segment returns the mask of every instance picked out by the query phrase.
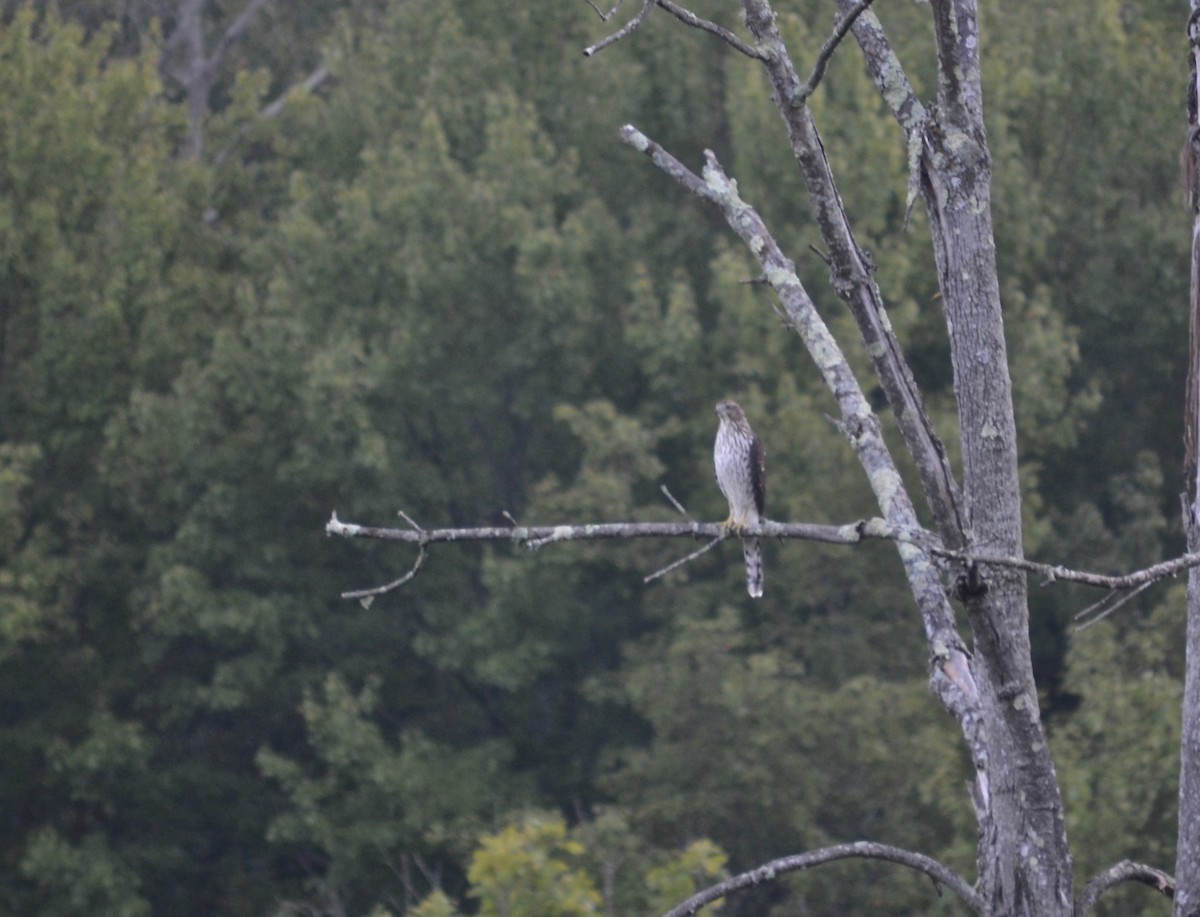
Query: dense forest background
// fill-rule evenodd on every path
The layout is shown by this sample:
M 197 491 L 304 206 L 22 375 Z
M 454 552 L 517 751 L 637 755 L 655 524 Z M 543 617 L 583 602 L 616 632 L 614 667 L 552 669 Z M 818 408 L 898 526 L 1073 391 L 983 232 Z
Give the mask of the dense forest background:
M 825 414 L 829 398 L 727 230 L 618 141 L 617 126 L 631 121 L 694 165 L 711 146 L 793 256 L 844 347 L 857 335 L 831 290 L 787 144 L 755 65 L 658 12 L 630 39 L 586 60 L 580 50 L 611 30 L 583 0 L 265 3 L 218 64 L 195 148 L 175 41 L 186 2 L 61 2 L 5 6 L 0 38 L 0 876 L 0 913 L 45 915 L 500 914 L 650 913 L 716 874 L 826 843 L 867 838 L 920 850 L 973 875 L 974 831 L 958 729 L 927 693 L 924 639 L 891 548 L 766 544 L 766 598 L 746 599 L 738 546 L 729 544 L 649 587 L 641 579 L 681 553 L 681 544 L 644 541 L 523 549 L 441 546 L 409 585 L 365 608 L 338 593 L 397 577 L 414 561 L 409 548 L 325 538 L 328 517 L 391 526 L 399 509 L 431 526 L 677 519 L 658 490 L 663 483 L 699 518 L 725 518 L 710 466 L 716 400 L 737 396 L 768 448 L 771 519 L 843 523 L 873 512 L 869 490 Z M 984 3 L 983 33 L 998 252 L 1020 426 L 1028 555 L 1090 569 L 1123 572 L 1179 552 L 1189 215 L 1180 202 L 1176 164 L 1185 126 L 1185 5 L 1173 0 Z M 1167 583 L 1082 633 L 1071 618 L 1097 596 L 1057 584 L 1033 592 L 1035 665 L 1081 876 L 1123 857 L 1173 864 L 1184 593 Z M 955 441 L 950 372 L 923 216 L 905 232 L 906 149 L 849 43 L 811 101 L 844 195 L 944 440 Z M 726 906 L 728 912 L 826 915 L 957 913 L 924 879 L 882 863 L 828 865 Z M 905 0 L 874 4 L 915 78 L 934 72 L 927 9 Z M 780 0 L 781 23 L 799 65 L 810 59 L 835 19 L 826 0 Z M 1168 903 L 1129 887 L 1106 897 L 1103 914 L 1166 913 Z M 205 39 L 215 48 L 240 7 L 206 4 Z M 735 28 L 734 8 L 705 0 L 695 10 Z

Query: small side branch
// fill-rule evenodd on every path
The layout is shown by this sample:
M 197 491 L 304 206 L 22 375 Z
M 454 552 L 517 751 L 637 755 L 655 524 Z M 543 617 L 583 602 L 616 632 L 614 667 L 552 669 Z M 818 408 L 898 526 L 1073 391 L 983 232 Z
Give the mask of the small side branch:
M 584 55 L 590 57 L 612 44 L 617 42 L 626 37 L 639 27 L 646 18 L 654 4 L 656 0 L 643 0 L 642 7 L 636 15 L 620 29 L 593 45 L 583 50 Z
M 976 891 L 959 875 L 942 864 L 925 855 L 883 844 L 862 841 L 854 843 L 838 845 L 775 860 L 704 890 L 672 909 L 665 917 L 683 917 L 694 914 L 702 907 L 734 892 L 774 880 L 783 874 L 810 868 L 840 859 L 855 858 L 886 860 L 924 873 L 939 887 L 943 886 L 950 889 L 976 913 L 984 913 L 984 903 Z
M 1171 876 L 1156 868 L 1125 859 L 1119 862 L 1089 881 L 1076 899 L 1074 912 L 1077 917 L 1081 917 L 1093 908 L 1104 893 L 1116 885 L 1128 881 L 1138 882 L 1156 889 L 1169 899 L 1173 899 L 1175 892 L 1175 881 Z
M 367 607 L 376 596 L 381 595 L 396 589 L 413 579 L 418 574 L 427 556 L 426 546 L 421 545 L 418 556 L 413 566 L 407 574 L 392 582 L 381 586 L 365 589 L 348 591 L 340 594 L 342 599 L 356 599 L 362 601 Z
M 795 104 L 803 104 L 813 94 L 824 75 L 833 53 L 859 17 L 870 7 L 874 0 L 859 0 L 844 15 L 820 49 L 809 77 L 804 86 L 799 90 L 794 98 Z
M 762 60 L 768 60 L 768 55 L 764 51 L 746 42 L 727 29 L 715 23 L 704 19 L 687 9 L 670 0 L 657 0 L 659 6 L 687 25 L 710 33 L 720 38 L 732 47 L 744 55 L 753 59 Z
M 726 28 L 703 18 L 672 0 L 644 0 L 643 5 L 635 17 L 619 30 L 591 46 L 584 49 L 583 54 L 589 57 L 628 36 L 641 25 L 652 7 L 656 4 L 688 26 L 707 32 L 718 37 L 745 56 L 759 60 L 767 60 L 766 53 L 743 40 Z M 606 14 L 598 8 L 592 0 L 586 0 L 603 21 L 607 21 L 616 11 L 616 5 Z

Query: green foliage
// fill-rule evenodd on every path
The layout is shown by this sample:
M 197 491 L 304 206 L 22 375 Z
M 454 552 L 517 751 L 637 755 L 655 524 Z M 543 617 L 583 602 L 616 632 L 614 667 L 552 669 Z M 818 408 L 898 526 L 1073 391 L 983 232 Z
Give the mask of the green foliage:
M 90 834 L 79 844 L 71 844 L 52 829 L 43 829 L 31 839 L 21 865 L 22 875 L 37 886 L 38 913 L 53 917 L 93 913 L 111 914 L 115 917 L 141 917 L 152 913 L 150 906 L 138 893 L 139 880 L 133 869 L 111 850 L 102 835 Z
M 710 840 L 705 839 L 692 842 L 686 849 L 661 866 L 651 868 L 646 874 L 646 884 L 651 896 L 651 912 L 666 912 L 719 878 L 727 861 L 727 857 L 721 849 Z M 719 910 L 721 903 L 717 902 L 710 906 L 712 910 Z
M 460 913 L 650 913 L 721 876 L 792 851 L 865 836 L 920 849 L 970 875 L 974 840 L 960 739 L 924 687 L 927 651 L 891 549 L 766 544 L 767 597 L 746 602 L 738 547 L 728 543 L 646 587 L 641 580 L 691 549 L 678 543 L 585 543 L 525 550 L 439 545 L 413 583 L 367 609 L 338 600 L 338 591 L 397 578 L 414 560 L 403 547 L 324 539 L 327 516 L 392 525 L 399 509 L 426 526 L 671 519 L 662 484 L 698 519 L 725 516 L 710 468 L 715 401 L 737 396 L 768 447 L 770 518 L 842 523 L 876 512 L 860 471 L 824 415 L 832 403 L 796 337 L 782 327 L 748 257 L 711 215 L 618 144 L 615 127 L 631 120 L 694 166 L 711 146 L 772 226 L 864 380 L 870 364 L 816 254 L 816 232 L 760 68 L 656 10 L 633 37 L 589 60 L 577 50 L 613 28 L 576 2 L 432 4 L 317 1 L 299 19 L 269 5 L 224 63 L 205 128 L 211 162 L 177 160 L 185 116 L 158 65 L 163 39 L 129 4 L 10 5 L 0 36 L 0 565 L 0 812 L 0 911 L 49 914 Z M 1177 17 L 1163 4 L 1071 1 L 1032 17 L 1017 5 L 987 7 L 985 62 L 997 240 L 1022 448 L 1027 552 L 1042 558 L 1112 571 L 1154 562 L 1174 547 L 1181 334 L 1186 228 L 1172 217 L 1176 125 Z M 1124 617 L 1071 637 L 1070 617 L 1091 598 L 1059 587 L 1034 592 L 1036 657 L 1081 875 L 1124 855 L 1168 865 L 1177 736 L 1179 593 L 1145 597 Z M 908 154 L 849 42 L 811 101 L 844 196 L 941 435 L 954 455 L 957 423 L 936 281 L 919 205 L 904 232 Z M 725 906 L 734 913 L 940 913 L 926 883 L 884 863 L 831 865 Z M 934 89 L 926 7 L 905 3 L 877 9 L 924 96 Z M 778 11 L 798 61 L 808 60 L 832 21 L 827 2 L 802 0 Z M 334 75 L 318 95 L 297 94 L 269 118 L 261 110 L 321 61 Z M 737 28 L 726 6 L 702 0 L 696 12 Z M 1123 889 L 1108 912 L 1133 914 L 1143 901 Z
M 1182 659 L 1177 649 L 1184 644 L 1186 588 L 1177 583 L 1148 614 L 1135 613 L 1111 626 L 1097 625 L 1080 634 L 1069 651 L 1065 688 L 1079 698 L 1079 708 L 1050 734 L 1059 767 L 1070 834 L 1078 850 L 1077 874 L 1090 877 L 1125 857 L 1140 862 L 1167 864 L 1175 862 L 1175 851 L 1182 688 Z M 1107 915 L 1162 913 L 1161 899 L 1126 887 L 1102 899 L 1098 912 Z
M 528 815 L 517 825 L 510 826 L 493 835 L 484 836 L 471 861 L 468 878 L 472 884 L 471 896 L 479 900 L 479 913 L 485 917 L 568 917 L 596 913 L 601 899 L 590 878 L 585 872 L 571 865 L 571 861 L 583 852 L 582 845 L 568 838 L 566 826 L 561 818 Z

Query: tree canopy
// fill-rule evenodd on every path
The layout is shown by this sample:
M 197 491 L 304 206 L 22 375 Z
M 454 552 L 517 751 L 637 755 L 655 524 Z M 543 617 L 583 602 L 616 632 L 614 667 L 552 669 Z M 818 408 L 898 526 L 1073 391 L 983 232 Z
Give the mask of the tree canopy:
M 713 403 L 735 394 L 767 446 L 771 519 L 840 524 L 872 514 L 872 497 L 831 423 L 832 401 L 794 335 L 782 333 L 751 258 L 719 223 L 622 146 L 616 128 L 632 120 L 695 165 L 711 147 L 770 222 L 856 367 L 870 362 L 837 296 L 760 68 L 656 11 L 633 40 L 586 59 L 580 51 L 614 29 L 578 0 L 512 5 L 355 0 L 345 3 L 267 4 L 220 63 L 194 156 L 186 93 L 171 75 L 183 2 L 7 4 L 0 34 L 0 519 L 0 911 L 33 914 L 583 914 L 663 911 L 715 877 L 800 849 L 864 837 L 920 849 L 966 873 L 974 867 L 969 761 L 953 721 L 927 696 L 926 648 L 890 548 L 766 542 L 767 596 L 747 602 L 738 547 L 730 543 L 649 585 L 641 581 L 681 553 L 672 541 L 438 547 L 413 582 L 363 608 L 338 593 L 399 576 L 414 560 L 409 548 L 325 538 L 329 511 L 369 524 L 493 525 L 678 519 L 662 484 L 699 520 L 726 515 L 712 476 Z M 1178 553 L 1189 236 L 1177 189 L 1182 33 L 1178 3 L 1065 0 L 1032 16 L 1024 4 L 986 5 L 984 67 L 999 272 L 1014 381 L 1027 554 L 1088 569 L 1130 570 Z M 1184 591 L 1159 585 L 1082 634 L 1071 619 L 1093 599 L 1078 586 L 1032 591 L 1034 666 L 1081 876 L 1122 858 L 1173 861 Z M 934 264 L 918 207 L 906 232 L 907 152 L 858 56 L 838 53 L 810 105 L 932 415 L 955 460 L 953 394 Z M 724 904 L 729 913 L 959 913 L 923 879 L 876 862 L 828 866 Z M 927 13 L 912 4 L 875 4 L 915 79 L 934 80 Z M 833 3 L 779 4 L 783 37 L 810 58 L 833 24 Z M 1162 914 L 1162 899 L 1135 887 L 1104 898 L 1101 914 Z M 237 13 L 205 8 L 212 45 Z M 722 5 L 703 1 L 696 11 L 727 22 Z M 330 75 L 310 90 L 301 83 L 320 64 Z

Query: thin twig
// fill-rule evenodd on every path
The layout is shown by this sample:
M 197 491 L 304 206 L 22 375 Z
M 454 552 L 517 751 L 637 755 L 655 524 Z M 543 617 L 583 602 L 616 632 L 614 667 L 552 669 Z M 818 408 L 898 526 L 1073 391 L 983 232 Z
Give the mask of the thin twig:
M 829 37 L 820 49 L 809 77 L 804 86 L 800 88 L 794 96 L 793 103 L 799 105 L 804 104 L 816 89 L 824 75 L 833 53 L 860 15 L 868 9 L 875 0 L 859 0 L 838 23 Z
M 757 60 L 767 60 L 768 56 L 766 52 L 748 43 L 729 30 L 715 23 L 704 19 L 687 9 L 670 0 L 656 0 L 659 6 L 687 25 L 710 33 L 717 36 L 744 55 Z
M 856 843 L 836 845 L 805 853 L 777 859 L 758 868 L 736 876 L 702 891 L 671 910 L 665 917 L 683 917 L 694 914 L 702 907 L 733 892 L 774 880 L 784 873 L 807 869 L 837 860 L 851 858 L 879 859 L 896 863 L 924 873 L 937 883 L 948 888 L 961 898 L 974 912 L 981 913 L 985 910 L 984 901 L 971 885 L 951 869 L 925 855 L 884 844 L 861 841 Z
M 1175 880 L 1168 874 L 1153 867 L 1126 859 L 1119 862 L 1090 880 L 1076 898 L 1074 912 L 1077 917 L 1081 917 L 1094 907 L 1101 895 L 1117 884 L 1128 881 L 1135 881 L 1155 888 L 1169 899 L 1173 899 L 1175 894 Z
M 620 4 L 620 0 L 616 0 L 613 6 L 608 13 L 604 13 L 592 0 L 584 0 L 598 15 L 602 22 L 607 22 L 616 12 Z
M 697 522 L 671 493 L 665 484 L 660 486 L 661 491 L 682 515 L 691 522 Z
M 686 556 L 675 561 L 663 568 L 643 578 L 643 583 L 649 583 L 686 564 L 710 550 L 723 541 L 725 537 L 717 537 L 704 546 Z
M 397 514 L 407 522 L 416 532 L 420 533 L 424 531 L 419 524 L 418 524 L 402 510 L 398 510 Z
M 412 568 L 403 577 L 382 586 L 360 590 L 349 591 L 341 593 L 341 599 L 359 599 L 365 607 L 369 607 L 374 597 L 391 591 L 403 585 L 413 579 L 421 568 L 427 555 L 426 547 L 422 543 L 420 547 L 418 556 Z
M 1152 580 L 1141 585 L 1126 594 L 1090 619 L 1076 626 L 1076 632 L 1081 632 L 1107 617 L 1153 584 Z M 1106 597 L 1083 611 L 1076 614 L 1075 619 L 1078 620 L 1085 616 L 1087 612 L 1106 604 L 1115 593 L 1110 591 Z
M 584 55 L 590 57 L 612 44 L 628 36 L 644 21 L 656 0 L 643 0 L 643 5 L 640 11 L 623 27 L 594 45 L 584 49 Z

